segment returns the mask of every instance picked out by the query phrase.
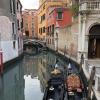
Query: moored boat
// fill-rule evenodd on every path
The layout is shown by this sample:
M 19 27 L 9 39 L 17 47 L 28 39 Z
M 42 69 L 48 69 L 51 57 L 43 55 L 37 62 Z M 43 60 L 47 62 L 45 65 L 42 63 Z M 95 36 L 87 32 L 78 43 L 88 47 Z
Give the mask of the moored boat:
M 68 100 L 81 100 L 83 97 L 83 91 L 84 89 L 83 84 L 80 78 L 77 74 L 73 73 L 72 73 L 68 75 L 67 78 L 66 82 L 67 88 Z
M 64 86 L 64 78 L 62 74 L 61 72 L 60 74 L 60 71 L 56 69 L 52 72 L 51 71 L 51 76 L 50 80 L 49 80 L 47 85 L 48 85 L 46 88 L 44 95 L 43 100 L 64 100 L 65 87 Z

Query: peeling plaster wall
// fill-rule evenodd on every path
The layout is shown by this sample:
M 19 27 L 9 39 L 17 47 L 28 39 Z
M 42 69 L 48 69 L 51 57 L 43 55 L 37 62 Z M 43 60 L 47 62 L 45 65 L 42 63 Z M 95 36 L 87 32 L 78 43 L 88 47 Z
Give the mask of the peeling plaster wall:
M 1 45 L 0 49 L 1 48 L 3 52 L 3 61 L 5 62 L 10 60 L 13 59 L 18 56 L 18 44 L 16 39 L 15 42 L 16 42 L 15 45 L 16 45 L 14 49 L 13 47 L 13 43 L 12 34 L 12 23 L 9 19 L 8 17 L 4 16 L 0 16 L 0 37 L 1 35 L 0 40 L 0 47 Z
M 72 26 L 68 26 L 64 28 L 60 29 L 60 31 L 58 35 L 58 47 L 60 51 L 65 52 L 65 47 L 66 49 L 66 53 L 70 56 L 76 59 L 77 59 L 78 44 L 78 23 L 74 23 Z

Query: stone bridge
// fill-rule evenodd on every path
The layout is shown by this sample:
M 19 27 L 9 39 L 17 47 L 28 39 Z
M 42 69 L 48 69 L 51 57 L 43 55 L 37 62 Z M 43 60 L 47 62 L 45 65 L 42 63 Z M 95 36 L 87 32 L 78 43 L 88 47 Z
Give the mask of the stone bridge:
M 32 47 L 33 49 L 33 47 L 37 49 L 38 51 L 42 49 L 42 51 L 45 47 L 46 49 L 46 42 L 34 39 L 25 39 L 23 42 L 24 49 L 27 47 Z

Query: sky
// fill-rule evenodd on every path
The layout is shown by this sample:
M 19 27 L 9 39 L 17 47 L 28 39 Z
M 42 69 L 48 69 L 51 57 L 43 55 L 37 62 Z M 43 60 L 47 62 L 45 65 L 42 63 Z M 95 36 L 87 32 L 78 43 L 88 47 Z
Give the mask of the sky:
M 39 0 L 20 0 L 22 4 L 24 10 L 25 9 L 38 9 L 39 5 Z

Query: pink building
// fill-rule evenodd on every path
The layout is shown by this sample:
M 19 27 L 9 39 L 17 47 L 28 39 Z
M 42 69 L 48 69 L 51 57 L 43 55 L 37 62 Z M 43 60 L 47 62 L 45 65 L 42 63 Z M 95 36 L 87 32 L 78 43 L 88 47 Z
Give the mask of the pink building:
M 17 5 L 16 3 L 17 8 L 16 12 L 17 18 L 17 27 L 18 41 L 18 54 L 20 55 L 23 51 L 23 35 L 22 30 L 23 26 L 22 15 L 22 5 L 20 1 L 21 0 L 17 0 Z
M 37 38 L 38 36 L 38 20 L 37 13 L 37 9 L 25 9 L 23 12 L 23 32 L 26 34 L 24 35 L 30 38 Z

